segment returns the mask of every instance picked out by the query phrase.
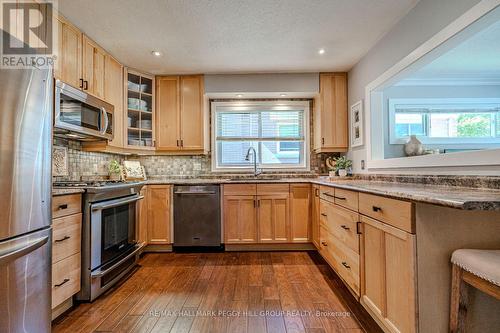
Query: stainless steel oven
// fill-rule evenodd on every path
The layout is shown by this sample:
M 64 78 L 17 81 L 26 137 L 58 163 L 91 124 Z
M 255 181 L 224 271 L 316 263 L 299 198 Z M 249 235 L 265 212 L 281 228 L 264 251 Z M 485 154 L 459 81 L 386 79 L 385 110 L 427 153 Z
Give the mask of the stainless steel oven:
M 54 135 L 69 138 L 85 141 L 108 139 L 113 140 L 113 117 L 114 107 L 110 104 L 69 85 L 61 81 L 57 80 L 55 84 L 55 103 L 54 126 Z
M 76 300 L 92 301 L 107 290 L 114 284 L 123 277 L 135 266 L 141 249 L 136 240 L 136 227 L 138 214 L 137 207 L 138 201 L 144 199 L 139 193 L 144 183 L 119 183 L 96 187 L 85 187 L 86 192 L 84 196 L 84 214 L 82 230 L 82 276 L 81 291 L 76 295 Z

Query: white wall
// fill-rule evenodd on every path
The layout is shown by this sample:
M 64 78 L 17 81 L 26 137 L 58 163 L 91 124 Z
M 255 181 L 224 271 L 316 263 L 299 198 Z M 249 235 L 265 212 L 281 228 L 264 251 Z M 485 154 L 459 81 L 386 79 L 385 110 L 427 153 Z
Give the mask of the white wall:
M 348 74 L 348 100 L 350 105 L 364 98 L 366 84 L 367 85 L 411 52 L 479 2 L 481 0 L 420 0 L 415 7 L 392 28 L 361 60 Z M 368 172 L 361 169 L 361 160 L 366 160 L 366 147 L 357 147 L 350 150 L 348 155 L 353 161 L 353 169 L 354 173 Z

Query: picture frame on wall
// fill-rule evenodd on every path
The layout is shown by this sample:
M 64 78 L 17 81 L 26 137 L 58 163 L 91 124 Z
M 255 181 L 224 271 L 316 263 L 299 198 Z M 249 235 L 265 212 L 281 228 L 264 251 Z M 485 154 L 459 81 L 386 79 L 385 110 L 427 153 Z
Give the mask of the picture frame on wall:
M 363 101 L 361 100 L 351 105 L 350 110 L 351 127 L 350 136 L 350 143 L 351 147 L 355 147 L 362 146 L 364 143 L 363 112 Z

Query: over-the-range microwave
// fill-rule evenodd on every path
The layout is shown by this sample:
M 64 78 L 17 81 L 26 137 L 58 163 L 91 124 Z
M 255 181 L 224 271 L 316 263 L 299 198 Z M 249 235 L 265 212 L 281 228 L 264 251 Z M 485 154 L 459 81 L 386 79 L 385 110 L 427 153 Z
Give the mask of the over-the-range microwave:
M 102 139 L 113 140 L 113 118 L 114 106 L 59 80 L 56 80 L 55 86 L 54 135 L 60 137 L 85 141 L 104 140 Z

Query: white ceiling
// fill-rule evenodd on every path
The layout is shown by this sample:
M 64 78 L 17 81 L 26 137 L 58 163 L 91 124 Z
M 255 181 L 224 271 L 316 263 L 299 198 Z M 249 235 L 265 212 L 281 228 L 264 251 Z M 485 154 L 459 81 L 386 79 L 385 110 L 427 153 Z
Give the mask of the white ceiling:
M 403 16 L 415 5 L 417 0 L 200 0 L 59 0 L 59 9 L 62 14 L 127 66 L 155 74 L 291 72 L 340 71 L 348 70 Z M 164 54 L 158 58 L 151 55 L 151 50 L 159 50 Z M 324 55 L 317 54 L 320 47 L 326 50 Z

